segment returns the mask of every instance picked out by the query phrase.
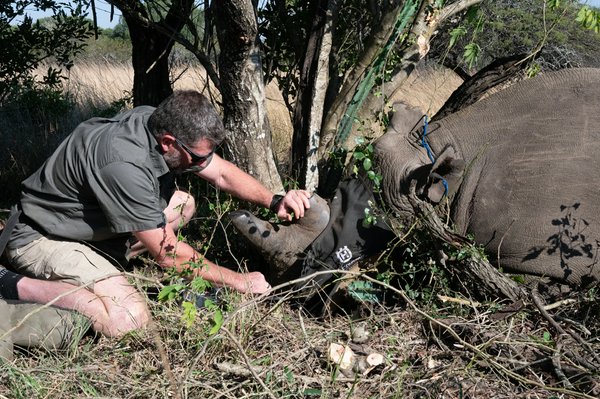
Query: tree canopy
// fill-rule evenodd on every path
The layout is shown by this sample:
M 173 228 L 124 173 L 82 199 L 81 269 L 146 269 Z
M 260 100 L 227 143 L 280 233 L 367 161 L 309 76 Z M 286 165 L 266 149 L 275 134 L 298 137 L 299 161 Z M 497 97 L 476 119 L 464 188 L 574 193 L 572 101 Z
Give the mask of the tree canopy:
M 92 34 L 92 25 L 86 17 L 87 9 L 83 4 L 77 3 L 73 4 L 50 0 L 19 0 L 13 3 L 3 2 L 0 7 L 0 104 L 11 95 L 15 95 L 37 84 L 51 88 L 55 87 L 63 77 L 61 73 L 61 68 L 71 68 L 74 57 L 83 50 L 84 40 Z M 53 13 L 53 17 L 35 21 L 28 15 L 27 10 L 31 7 Z M 56 64 L 49 66 L 45 75 L 36 83 L 33 77 L 33 71 L 46 61 L 52 61 Z

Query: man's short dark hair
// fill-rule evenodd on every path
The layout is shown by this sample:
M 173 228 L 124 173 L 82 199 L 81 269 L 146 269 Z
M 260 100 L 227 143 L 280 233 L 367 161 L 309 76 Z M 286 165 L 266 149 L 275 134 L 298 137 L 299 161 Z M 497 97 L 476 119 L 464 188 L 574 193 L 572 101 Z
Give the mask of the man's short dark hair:
M 161 103 L 152 114 L 148 121 L 148 128 L 157 139 L 167 133 L 172 134 L 186 144 L 193 145 L 203 138 L 208 140 L 216 145 L 224 141 L 226 133 L 221 119 L 215 108 L 205 96 L 193 90 L 176 91 Z

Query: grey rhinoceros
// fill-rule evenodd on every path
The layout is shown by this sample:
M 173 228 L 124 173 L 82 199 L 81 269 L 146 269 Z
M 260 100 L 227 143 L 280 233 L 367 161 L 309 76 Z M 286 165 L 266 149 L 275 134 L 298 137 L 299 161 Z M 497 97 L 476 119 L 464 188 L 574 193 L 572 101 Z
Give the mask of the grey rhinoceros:
M 544 276 L 574 285 L 583 285 L 600 279 L 598 259 L 600 236 L 600 135 L 600 69 L 566 69 L 525 80 L 444 118 L 426 123 L 420 110 L 398 105 L 387 132 L 374 143 L 376 166 L 382 175 L 381 198 L 383 204 L 402 225 L 409 226 L 416 216 L 408 194 L 435 204 L 448 200 L 452 223 L 460 234 L 470 234 L 505 271 Z M 306 221 L 289 225 L 271 225 L 245 212 L 233 214 L 234 225 L 268 255 L 281 271 L 290 268 L 297 276 L 304 261 L 304 273 L 317 269 L 315 260 L 328 264 L 324 258 L 342 248 L 330 248 L 329 252 L 320 250 L 324 236 L 338 237 L 340 221 L 348 228 L 362 228 L 360 206 L 376 200 L 364 185 L 349 182 L 328 205 L 316 196 Z M 383 232 L 386 226 L 380 225 L 372 229 L 363 227 L 358 244 L 364 244 L 375 233 L 375 243 L 391 239 Z M 357 195 L 363 197 L 358 206 L 359 212 L 348 212 L 344 204 Z M 301 259 L 308 253 L 310 262 Z M 355 261 L 362 253 L 349 260 Z

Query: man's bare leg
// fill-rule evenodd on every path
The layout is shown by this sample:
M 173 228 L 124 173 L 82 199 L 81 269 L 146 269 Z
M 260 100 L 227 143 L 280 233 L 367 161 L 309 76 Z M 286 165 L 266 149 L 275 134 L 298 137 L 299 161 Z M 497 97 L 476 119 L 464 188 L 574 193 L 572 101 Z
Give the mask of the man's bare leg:
M 143 296 L 122 276 L 114 276 L 95 283 L 93 291 L 64 282 L 58 281 L 50 281 L 24 277 L 17 283 L 18 294 L 20 300 L 45 304 L 52 302 L 53 306 L 76 311 L 90 319 L 94 330 L 108 336 L 120 336 L 132 330 L 145 327 L 150 319 L 150 314 Z

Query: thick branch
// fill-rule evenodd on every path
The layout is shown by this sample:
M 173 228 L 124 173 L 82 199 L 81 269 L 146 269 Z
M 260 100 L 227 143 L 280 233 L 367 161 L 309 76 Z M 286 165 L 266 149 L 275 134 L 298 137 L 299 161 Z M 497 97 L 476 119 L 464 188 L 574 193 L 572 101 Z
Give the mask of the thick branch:
M 339 123 L 352 98 L 357 87 L 364 76 L 367 69 L 371 64 L 392 33 L 396 19 L 403 8 L 403 4 L 390 9 L 383 17 L 380 23 L 367 42 L 365 49 L 355 67 L 353 67 L 341 89 L 329 112 L 324 121 L 321 138 L 321 143 L 319 151 L 319 158 L 323 159 L 325 155 L 331 148 L 333 144 Z
M 501 295 L 515 301 L 529 297 L 516 283 L 490 264 L 487 260 L 480 256 L 474 255 L 467 261 L 467 267 L 454 271 L 469 281 L 473 282 L 475 287 L 478 287 L 482 294 L 493 296 Z M 414 210 L 417 216 L 432 235 L 442 241 L 449 244 L 458 249 L 468 245 L 467 241 L 462 237 L 450 231 L 448 228 L 440 219 L 430 203 L 421 200 L 417 198 L 415 189 L 416 183 L 414 180 L 411 184 L 409 199 Z

